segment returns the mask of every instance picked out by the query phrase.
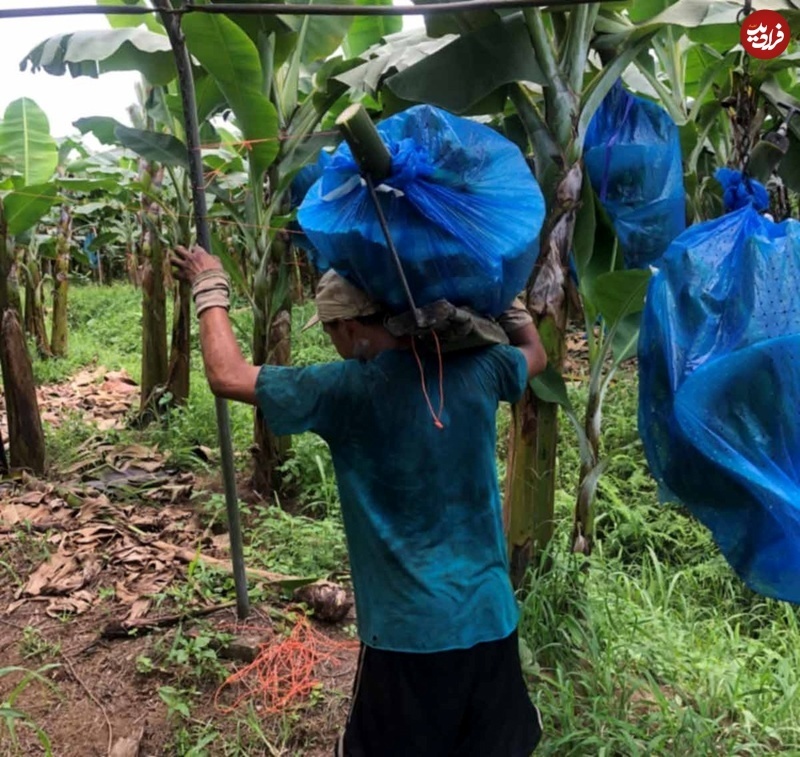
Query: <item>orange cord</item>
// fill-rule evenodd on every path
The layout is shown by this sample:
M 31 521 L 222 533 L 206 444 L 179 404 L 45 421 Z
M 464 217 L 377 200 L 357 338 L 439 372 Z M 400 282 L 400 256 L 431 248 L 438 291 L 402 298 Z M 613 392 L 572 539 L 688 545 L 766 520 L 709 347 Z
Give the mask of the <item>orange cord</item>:
M 337 642 L 317 631 L 312 627 L 305 615 L 300 615 L 289 636 L 279 642 L 263 644 L 255 660 L 229 676 L 216 692 L 214 702 L 216 709 L 223 714 L 230 714 L 246 701 L 258 697 L 262 700 L 262 713 L 267 714 L 281 714 L 294 706 L 302 705 L 319 684 L 314 675 L 317 667 L 322 663 L 342 664 L 337 654 L 358 650 L 359 642 Z M 219 697 L 225 688 L 237 683 L 244 688 L 229 706 L 219 705 Z
M 440 430 L 444 428 L 441 418 L 444 406 L 443 367 L 443 359 L 439 340 L 436 331 L 431 331 L 436 344 L 439 366 L 439 411 L 435 414 L 427 389 L 423 366 L 416 349 L 416 341 L 412 336 L 412 350 L 420 372 L 422 391 L 435 425 Z

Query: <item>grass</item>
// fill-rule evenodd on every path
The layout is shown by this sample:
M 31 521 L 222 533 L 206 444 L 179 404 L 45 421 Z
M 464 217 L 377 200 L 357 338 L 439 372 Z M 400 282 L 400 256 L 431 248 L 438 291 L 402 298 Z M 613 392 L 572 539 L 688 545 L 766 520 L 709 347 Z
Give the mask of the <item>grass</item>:
M 636 440 L 636 376 L 629 374 L 617 383 L 608 402 L 604 439 L 607 451 L 627 447 L 615 458 L 599 488 L 598 547 L 588 562 L 566 554 L 578 468 L 577 445 L 566 423 L 562 425 L 558 501 L 560 524 L 553 551 L 555 569 L 544 575 L 531 575 L 522 607 L 521 633 L 536 663 L 533 693 L 544 714 L 548 734 L 537 753 L 548 755 L 735 755 L 800 754 L 800 615 L 797 608 L 753 594 L 732 574 L 707 533 L 680 506 L 658 504 L 655 485 L 647 475 L 640 444 Z M 583 388 L 576 388 L 574 402 L 582 400 Z
M 648 475 L 636 429 L 636 376 L 629 369 L 614 383 L 606 403 L 603 444 L 612 461 L 598 488 L 597 549 L 588 561 L 567 553 L 579 464 L 576 440 L 568 423 L 563 421 L 558 463 L 557 507 L 559 522 L 553 547 L 553 569 L 547 574 L 531 573 L 521 603 L 521 630 L 532 695 L 544 714 L 546 734 L 536 755 L 800 755 L 800 616 L 797 609 L 753 594 L 732 574 L 707 532 L 679 506 L 658 504 L 656 487 Z M 273 502 L 243 507 L 249 565 L 302 575 L 346 570 L 346 551 L 334 478 L 327 446 L 311 435 L 294 439 L 294 454 L 283 472 L 300 490 L 299 511 L 290 515 Z M 37 381 L 63 380 L 82 365 L 93 361 L 138 377 L 138 293 L 125 286 L 75 287 L 70 291 L 71 355 L 65 361 L 35 363 Z M 209 648 L 183 638 L 151 659 L 151 665 L 176 668 L 175 687 L 165 686 L 161 694 L 175 721 L 175 754 L 243 754 L 244 743 L 256 751 L 277 743 L 254 713 L 237 721 L 238 736 L 191 717 L 194 682 L 190 672 L 214 673 L 216 663 Z M 120 433 L 170 450 L 184 465 L 203 465 L 190 451 L 199 444 L 217 448 L 213 399 L 204 381 L 195 341 L 191 399 L 186 407 L 170 413 L 162 427 Z M 230 597 L 230 581 L 216 572 L 198 569 L 187 583 L 171 590 L 186 597 L 217 593 Z M 294 350 L 295 363 L 306 364 L 334 357 L 320 329 L 298 333 Z M 252 414 L 248 408 L 231 405 L 234 443 L 244 467 L 252 437 Z M 47 434 L 52 456 L 60 462 L 86 432 L 77 420 Z M 508 412 L 499 414 L 498 467 L 503 477 Z M 225 517 L 219 496 L 207 499 L 203 511 L 209 522 Z M 250 325 L 247 312 L 235 311 L 237 333 L 246 348 Z M 577 405 L 585 402 L 585 386 L 575 383 L 570 390 Z M 310 312 L 306 305 L 293 314 L 298 327 Z M 279 743 L 290 743 L 288 731 Z
M 126 284 L 115 284 L 110 286 L 72 285 L 69 291 L 69 352 L 66 358 L 45 360 L 38 357 L 34 359 L 34 376 L 37 384 L 63 382 L 84 366 L 105 366 L 109 371 L 124 370 L 138 383 L 141 375 L 141 292 Z M 149 426 L 144 431 L 114 432 L 120 442 L 137 441 L 169 449 L 174 463 L 196 468 L 199 464 L 195 449 L 200 446 L 218 448 L 214 400 L 203 374 L 196 322 L 194 322 L 192 336 L 192 367 L 190 396 L 185 406 L 165 411 L 162 423 Z M 45 427 L 49 458 L 56 467 L 67 465 L 76 448 L 95 432 L 82 422 L 77 412 L 66 424 L 58 429 Z M 252 409 L 237 403 L 229 403 L 234 446 L 240 452 L 238 460 L 241 467 L 248 461 L 247 451 L 252 439 Z M 239 309 L 233 314 L 243 338 L 250 327 L 251 319 Z M 168 323 L 171 323 L 172 302 L 168 300 Z M 247 340 L 241 339 L 242 350 L 248 355 Z
M 35 670 L 17 666 L 0 667 L 0 679 L 8 676 L 16 679 L 14 686 L 0 702 L 0 742 L 4 747 L 3 754 L 10 757 L 25 754 L 20 742 L 21 730 L 31 730 L 46 757 L 52 757 L 53 753 L 50 740 L 46 732 L 24 711 L 18 708 L 17 701 L 26 690 L 38 685 L 42 688 L 57 691 L 54 685 L 44 674 L 60 667 L 55 664 L 47 664 Z

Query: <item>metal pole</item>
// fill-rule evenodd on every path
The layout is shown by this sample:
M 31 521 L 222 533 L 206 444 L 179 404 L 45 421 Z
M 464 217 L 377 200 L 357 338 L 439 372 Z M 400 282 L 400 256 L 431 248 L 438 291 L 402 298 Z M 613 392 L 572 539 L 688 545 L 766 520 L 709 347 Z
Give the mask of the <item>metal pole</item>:
M 210 235 L 207 220 L 207 208 L 203 180 L 203 173 L 195 90 L 190 58 L 180 24 L 180 16 L 167 12 L 172 10 L 168 0 L 154 0 L 161 16 L 173 49 L 184 114 L 186 138 L 189 155 L 189 172 L 192 191 L 198 244 L 206 250 L 211 251 Z M 218 397 L 216 401 L 217 420 L 233 569 L 236 593 L 237 613 L 240 620 L 249 615 L 249 603 L 243 551 L 243 544 L 236 488 L 235 472 L 228 406 L 226 400 Z
M 548 11 L 559 11 L 580 5 L 596 3 L 597 0 L 499 0 L 459 0 L 455 2 L 437 2 L 415 6 L 400 6 L 315 4 L 311 5 L 287 3 L 264 4 L 260 3 L 226 3 L 219 5 L 187 5 L 182 9 L 162 8 L 161 0 L 154 0 L 161 14 L 179 15 L 191 12 L 234 15 L 367 16 L 425 16 L 485 10 L 514 10 L 526 8 L 542 8 Z M 0 9 L 0 18 L 44 17 L 62 15 L 142 15 L 153 13 L 153 9 L 141 6 L 126 6 L 122 5 L 102 6 L 83 5 L 79 6 L 55 6 L 36 8 Z
M 369 173 L 365 173 L 364 177 L 385 239 L 399 276 L 417 327 L 422 328 L 428 325 L 425 316 L 417 307 L 408 283 L 399 255 L 395 246 L 384 214 L 377 195 L 372 177 Z

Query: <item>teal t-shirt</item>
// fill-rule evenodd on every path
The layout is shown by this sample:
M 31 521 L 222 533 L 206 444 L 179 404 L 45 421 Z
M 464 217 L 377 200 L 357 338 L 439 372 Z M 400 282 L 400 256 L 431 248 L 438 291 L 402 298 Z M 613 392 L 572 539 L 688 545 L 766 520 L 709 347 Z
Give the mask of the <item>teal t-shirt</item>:
M 510 583 L 495 455 L 497 407 L 500 401 L 516 402 L 522 397 L 528 377 L 523 353 L 507 345 L 444 356 L 443 381 L 444 396 L 443 429 L 436 428 L 423 395 L 419 370 L 411 351 L 385 351 L 369 362 L 350 360 L 304 367 L 263 366 L 255 385 L 259 405 L 272 431 L 279 436 L 314 431 L 329 444 L 336 475 L 349 553 L 360 639 L 368 646 L 393 651 L 432 652 L 469 647 L 508 636 L 518 624 L 518 610 Z M 426 385 L 434 411 L 439 408 L 439 368 L 437 356 L 420 355 L 425 369 Z

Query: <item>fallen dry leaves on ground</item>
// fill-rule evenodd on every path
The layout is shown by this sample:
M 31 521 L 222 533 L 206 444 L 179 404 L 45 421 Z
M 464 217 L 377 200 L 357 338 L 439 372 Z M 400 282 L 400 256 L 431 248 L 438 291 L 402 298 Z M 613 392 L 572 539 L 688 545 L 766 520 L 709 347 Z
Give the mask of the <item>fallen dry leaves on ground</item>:
M 124 370 L 110 371 L 101 365 L 95 368 L 82 370 L 65 382 L 37 387 L 37 397 L 44 425 L 60 426 L 71 414 L 79 414 L 85 424 L 94 424 L 101 431 L 124 428 L 130 413 L 139 400 L 139 386 Z M 7 440 L 7 425 L 3 395 L 0 391 L 0 429 Z
M 127 621 L 145 615 L 155 595 L 164 590 L 179 572 L 182 562 L 172 545 L 196 548 L 204 535 L 194 510 L 174 504 L 188 499 L 193 492 L 194 476 L 170 466 L 169 457 L 154 447 L 139 445 L 116 446 L 107 442 L 102 432 L 124 427 L 139 397 L 139 388 L 125 371 L 109 371 L 103 366 L 79 372 L 67 382 L 37 388 L 43 423 L 57 426 L 75 412 L 101 432 L 76 449 L 76 462 L 59 473 L 63 483 L 48 483 L 23 474 L 0 485 L 0 542 L 14 539 L 17 528 L 31 529 L 44 535 L 52 554 L 33 571 L 5 612 L 11 613 L 24 601 L 47 601 L 48 615 L 83 614 L 97 602 L 100 588 L 113 589 L 117 601 L 124 605 Z M 112 586 L 98 587 L 100 573 L 117 576 Z M 208 538 L 207 546 L 213 549 L 218 546 Z
M 196 514 L 190 508 L 168 504 L 156 508 L 142 502 L 123 503 L 113 502 L 102 492 L 75 484 L 54 486 L 26 476 L 18 481 L 4 484 L 0 492 L 0 542 L 15 539 L 18 527 L 44 533 L 51 555 L 30 574 L 6 612 L 11 614 L 24 601 L 47 601 L 47 614 L 56 617 L 66 614 L 83 614 L 97 602 L 100 588 L 113 589 L 117 601 L 125 606 L 125 620 L 141 617 L 148 611 L 154 596 L 163 591 L 182 570 L 181 548 L 196 550 L 198 544 L 204 544 L 207 550 L 213 550 L 215 545 L 210 535 L 205 536 Z M 113 576 L 113 585 L 101 587 L 96 580 L 102 571 L 106 584 Z

